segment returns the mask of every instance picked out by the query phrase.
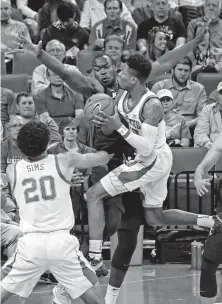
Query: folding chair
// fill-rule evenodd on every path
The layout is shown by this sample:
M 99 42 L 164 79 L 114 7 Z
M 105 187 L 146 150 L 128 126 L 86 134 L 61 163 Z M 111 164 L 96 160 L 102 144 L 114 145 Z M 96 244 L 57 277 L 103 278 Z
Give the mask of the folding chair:
M 201 84 L 205 87 L 205 90 L 208 97 L 210 95 L 212 91 L 216 89 L 219 82 L 222 82 L 222 74 L 218 73 L 199 73 L 197 76 L 197 82 Z
M 32 74 L 35 68 L 41 64 L 41 62 L 33 55 L 25 53 L 16 53 L 14 54 L 13 67 L 13 74 L 27 74 L 28 76 L 32 76 Z
M 5 88 L 11 89 L 12 91 L 16 93 L 23 92 L 28 92 L 28 78 L 26 74 L 22 74 L 14 75 L 9 74 L 7 75 L 2 75 L 1 80 L 1 86 Z

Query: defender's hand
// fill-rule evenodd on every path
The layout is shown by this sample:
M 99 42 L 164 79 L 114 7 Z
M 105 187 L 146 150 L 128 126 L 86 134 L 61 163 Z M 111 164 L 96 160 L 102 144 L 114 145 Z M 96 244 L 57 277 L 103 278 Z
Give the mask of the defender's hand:
M 198 195 L 201 196 L 207 193 L 208 193 L 207 185 L 208 186 L 212 185 L 211 184 L 211 181 L 213 177 L 211 176 L 208 177 L 204 179 L 202 178 L 195 178 L 194 183 L 195 186 L 197 191 Z

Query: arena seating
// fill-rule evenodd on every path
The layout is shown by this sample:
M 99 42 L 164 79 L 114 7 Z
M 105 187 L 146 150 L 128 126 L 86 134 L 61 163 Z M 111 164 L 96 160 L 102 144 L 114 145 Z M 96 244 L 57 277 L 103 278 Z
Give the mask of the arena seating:
M 22 74 L 14 75 L 9 74 L 7 75 L 1 75 L 1 85 L 2 87 L 10 89 L 16 93 L 21 92 L 28 92 L 28 77 L 26 74 Z
M 201 83 L 205 88 L 207 96 L 209 96 L 213 90 L 215 90 L 217 87 L 218 83 L 222 81 L 222 74 L 220 73 L 199 73 L 197 76 L 197 82 Z

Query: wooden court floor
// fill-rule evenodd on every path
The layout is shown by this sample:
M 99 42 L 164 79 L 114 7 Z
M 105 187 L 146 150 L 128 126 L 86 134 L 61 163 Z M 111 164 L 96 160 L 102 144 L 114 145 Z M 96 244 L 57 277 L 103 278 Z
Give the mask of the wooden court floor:
M 158 265 L 149 264 L 138 267 L 132 266 L 129 271 L 123 285 L 118 299 L 117 304 L 199 304 L 199 283 L 200 271 L 195 271 L 191 270 L 189 265 L 172 264 Z M 27 302 L 27 304 L 52 304 L 52 291 L 53 285 L 44 285 L 40 284 L 37 285 Z M 218 282 L 218 296 L 217 303 L 222 304 L 222 276 L 219 270 L 217 274 Z M 106 288 L 108 281 L 108 277 L 100 279 L 100 282 L 103 294 L 105 294 Z M 14 296 L 7 301 L 7 304 L 18 304 L 18 299 Z M 82 304 L 82 301 L 78 300 L 74 304 Z M 106 264 L 109 268 L 109 263 Z

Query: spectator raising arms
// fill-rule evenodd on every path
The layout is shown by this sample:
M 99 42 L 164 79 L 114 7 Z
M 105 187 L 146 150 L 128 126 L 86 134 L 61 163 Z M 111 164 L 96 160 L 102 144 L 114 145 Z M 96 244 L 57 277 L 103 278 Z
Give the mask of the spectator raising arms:
M 91 33 L 89 39 L 89 45 L 96 46 L 102 39 L 102 43 L 106 37 L 110 35 L 115 34 L 121 36 L 124 40 L 125 45 L 125 49 L 135 49 L 136 45 L 136 40 L 137 36 L 136 27 L 132 22 L 125 19 L 121 18 L 121 14 L 123 10 L 123 4 L 121 0 L 106 0 L 104 3 L 105 12 L 107 16 L 106 18 L 99 21 L 92 27 Z
M 157 96 L 160 100 L 163 106 L 164 112 L 164 119 L 166 126 L 166 135 L 167 143 L 171 146 L 176 146 L 189 147 L 191 135 L 189 129 L 183 116 L 173 111 L 173 98 L 172 94 L 169 90 L 165 89 L 161 89 L 157 94 Z
M 78 7 L 69 2 L 62 1 L 59 5 L 57 9 L 57 15 L 59 20 L 48 27 L 45 31 L 42 38 L 43 47 L 44 49 L 46 45 L 51 39 L 56 39 L 62 42 L 66 46 L 66 51 L 70 49 L 75 46 L 80 49 L 83 49 L 85 44 L 88 44 L 88 40 L 89 36 L 87 31 L 80 26 L 75 20 L 75 17 L 78 12 Z
M 57 124 L 59 124 L 62 118 L 67 117 L 77 117 L 83 113 L 84 103 L 82 95 L 73 91 L 69 87 L 65 85 L 62 79 L 50 70 L 47 70 L 46 73 L 48 80 L 51 84 L 45 89 L 44 89 L 34 96 L 35 103 L 37 112 L 41 117 L 50 117 L 54 119 Z
M 186 40 L 186 31 L 183 22 L 173 18 L 169 17 L 169 7 L 168 0 L 153 0 L 152 9 L 153 7 L 153 12 L 154 16 L 153 17 L 142 22 L 138 28 L 137 39 L 143 39 L 148 40 L 148 34 L 154 31 L 161 31 L 165 33 L 167 37 L 167 47 L 171 50 L 176 47 L 185 44 Z
M 194 136 L 194 142 L 195 146 L 208 148 L 207 149 L 209 150 L 216 139 L 222 130 L 222 114 L 221 116 L 222 110 L 222 82 L 220 83 L 219 83 L 217 88 L 218 96 L 217 102 L 209 105 L 206 105 L 203 109 L 197 121 L 197 125 L 195 129 Z

